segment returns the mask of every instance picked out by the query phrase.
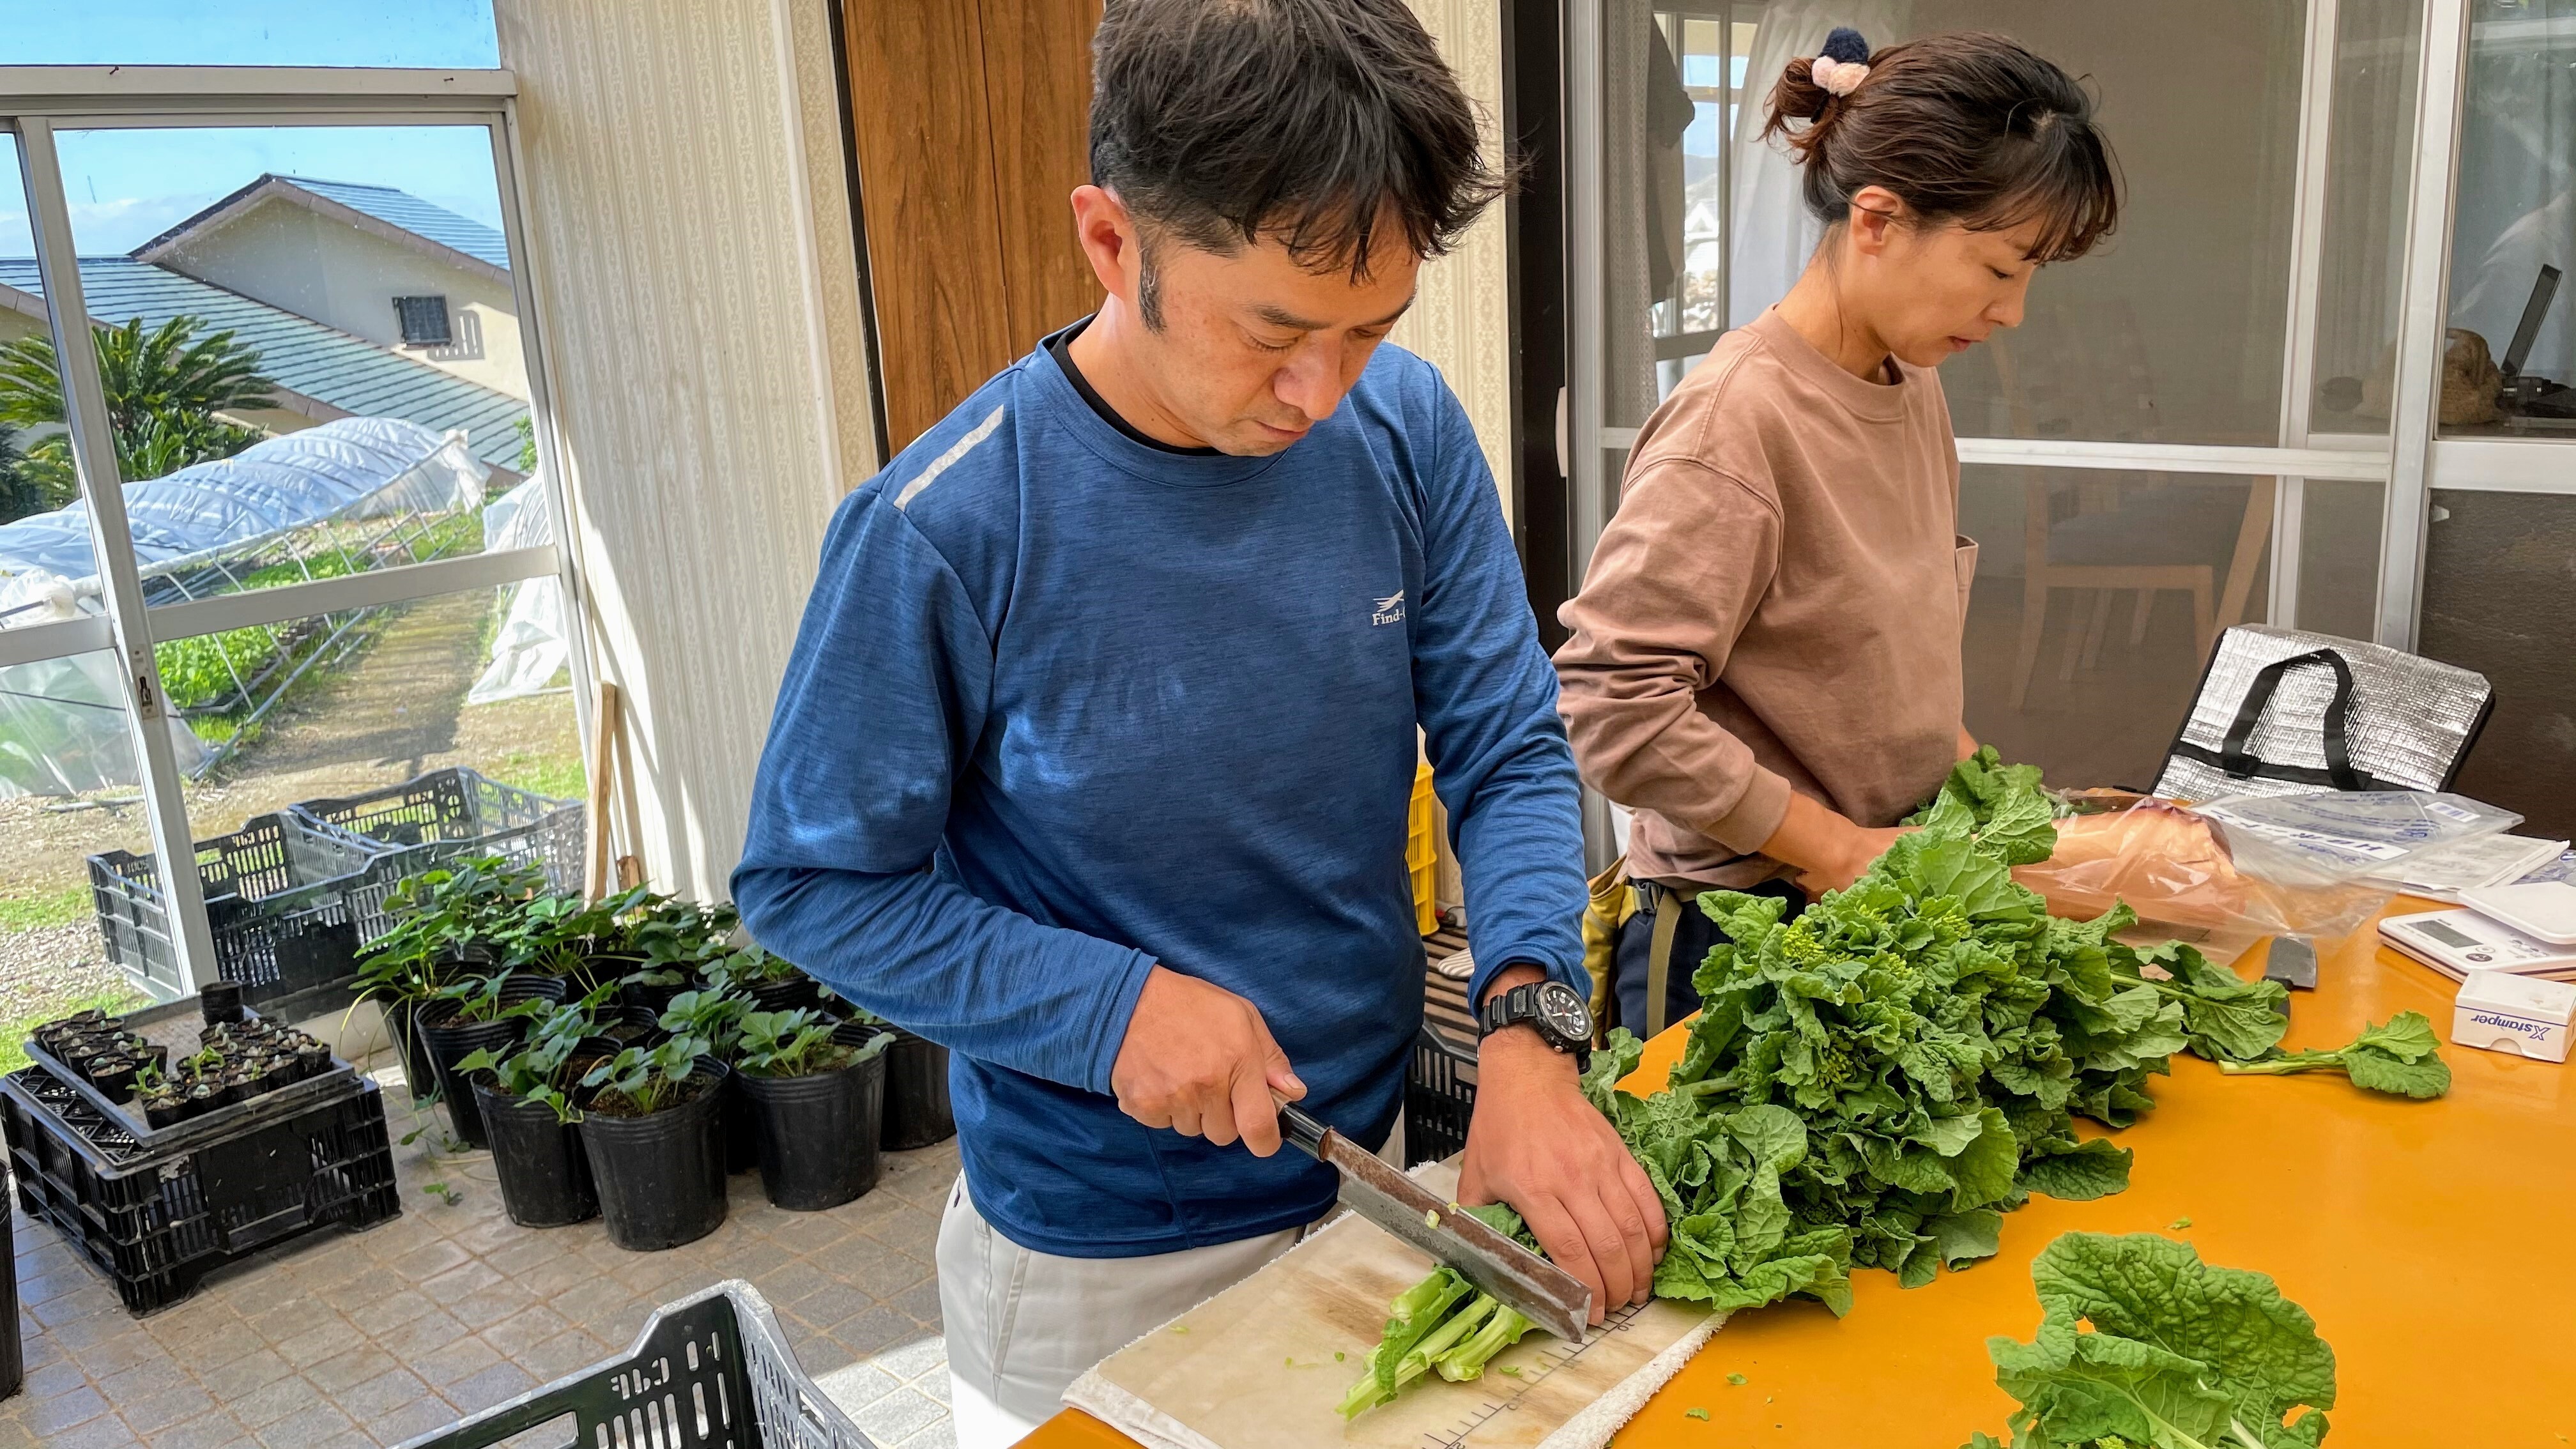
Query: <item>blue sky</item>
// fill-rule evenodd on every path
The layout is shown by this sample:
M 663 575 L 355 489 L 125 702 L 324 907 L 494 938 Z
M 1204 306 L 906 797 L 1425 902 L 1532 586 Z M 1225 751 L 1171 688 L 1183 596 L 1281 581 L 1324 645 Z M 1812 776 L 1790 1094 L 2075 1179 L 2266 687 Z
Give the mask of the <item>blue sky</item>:
M 499 219 L 488 133 L 479 127 L 424 126 L 395 128 L 287 127 L 60 132 L 58 146 L 77 247 L 84 255 L 127 251 L 265 171 L 391 185 L 497 228 Z M 19 64 L 225 64 L 490 67 L 499 63 L 489 0 L 0 0 L 0 62 Z M 31 254 L 26 207 L 13 141 L 0 141 L 0 257 Z

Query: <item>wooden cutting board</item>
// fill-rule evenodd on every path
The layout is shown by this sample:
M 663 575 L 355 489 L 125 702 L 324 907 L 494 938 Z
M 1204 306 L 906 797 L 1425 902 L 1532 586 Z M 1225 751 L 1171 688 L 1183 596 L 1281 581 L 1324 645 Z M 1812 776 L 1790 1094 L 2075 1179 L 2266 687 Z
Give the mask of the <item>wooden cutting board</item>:
M 1306 1449 L 1331 1442 L 1352 1449 L 1596 1449 L 1714 1333 L 1720 1319 L 1706 1311 L 1661 1300 L 1620 1312 L 1576 1346 L 1536 1330 L 1491 1362 L 1483 1378 L 1458 1384 L 1427 1375 L 1397 1398 L 1345 1426 L 1336 1409 L 1384 1330 L 1389 1302 L 1433 1271 L 1433 1261 L 1356 1215 L 1345 1214 L 1257 1273 L 1112 1356 L 1075 1384 L 1065 1399 L 1154 1449 Z M 1455 1192 L 1455 1167 L 1431 1163 L 1413 1174 L 1438 1194 Z

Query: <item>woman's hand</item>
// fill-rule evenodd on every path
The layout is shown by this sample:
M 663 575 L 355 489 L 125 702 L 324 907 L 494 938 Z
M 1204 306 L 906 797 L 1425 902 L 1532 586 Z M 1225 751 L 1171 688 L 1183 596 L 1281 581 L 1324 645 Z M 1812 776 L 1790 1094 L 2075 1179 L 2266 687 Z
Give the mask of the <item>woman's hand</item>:
M 1797 884 L 1811 897 L 1850 886 L 1900 836 L 1912 827 L 1864 828 L 1808 796 L 1793 792 L 1782 822 L 1761 853 L 1798 869 Z

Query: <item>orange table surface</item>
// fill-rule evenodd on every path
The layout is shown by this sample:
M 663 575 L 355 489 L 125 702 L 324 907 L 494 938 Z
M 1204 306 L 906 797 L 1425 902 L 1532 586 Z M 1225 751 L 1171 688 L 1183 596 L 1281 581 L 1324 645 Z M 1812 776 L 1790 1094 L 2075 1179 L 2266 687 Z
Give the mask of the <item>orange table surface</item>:
M 2318 990 L 2294 993 L 2288 1048 L 2341 1045 L 2363 1025 L 2411 1008 L 2432 1017 L 2455 1081 L 2447 1098 L 2422 1103 L 2359 1092 L 2337 1074 L 2225 1079 L 2212 1065 L 2182 1055 L 2148 1088 L 2159 1105 L 2115 1140 L 2135 1151 L 2130 1189 L 2091 1203 L 2038 1198 L 2006 1218 L 2000 1256 L 1908 1292 L 1885 1271 L 1855 1271 L 1853 1310 L 1842 1320 L 1810 1301 L 1741 1312 L 1614 1439 L 1615 1449 L 1958 1449 L 1975 1429 L 2002 1436 L 2014 1401 L 1995 1386 L 1985 1339 L 1999 1333 L 2027 1340 L 2041 1317 L 2028 1273 L 2036 1252 L 2064 1231 L 2168 1232 L 2193 1242 L 2208 1263 L 2264 1271 L 2312 1315 L 2337 1356 L 2339 1394 L 2329 1446 L 2560 1446 L 2576 1441 L 2576 1273 L 2576 1063 L 2561 1066 L 2447 1044 L 2454 983 L 2376 944 L 2365 930 L 2322 962 Z M 1030 1449 L 1132 1449 L 1132 1439 L 1069 1409 L 1022 1441 Z M 1654 1040 L 1628 1089 L 1657 1089 L 1684 1042 L 1679 1026 Z M 2430 902 L 2398 901 L 2390 914 L 2435 908 Z M 2239 968 L 2259 972 L 2260 947 Z

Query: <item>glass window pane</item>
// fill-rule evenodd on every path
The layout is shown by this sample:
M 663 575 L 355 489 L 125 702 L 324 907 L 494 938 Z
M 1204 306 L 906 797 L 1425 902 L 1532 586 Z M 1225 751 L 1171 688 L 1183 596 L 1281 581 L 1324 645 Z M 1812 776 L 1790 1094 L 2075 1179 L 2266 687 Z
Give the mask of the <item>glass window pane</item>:
M 76 4 L 24 4 L 9 6 L 8 31 L 11 64 L 246 65 L 491 68 L 499 64 L 492 0 L 156 0 L 83 0 Z
M 28 1026 L 87 1006 L 120 1009 L 140 996 L 111 959 L 97 921 L 90 857 L 108 852 L 150 855 L 150 834 L 112 653 L 100 652 L 0 668 L 0 1071 L 14 1070 Z
M 491 590 L 463 592 L 163 643 L 157 649 L 165 686 L 201 746 L 184 765 L 191 830 L 199 843 L 240 830 L 252 818 L 309 800 L 361 795 L 455 766 L 549 798 L 580 798 L 584 778 L 557 606 L 560 588 L 552 577 Z
M 27 376 L 14 370 L 0 388 L 0 629 L 83 612 L 102 612 L 92 588 L 84 599 L 59 583 L 95 574 L 87 514 L 76 507 L 78 484 L 60 391 L 46 371 Z M 22 283 L 12 274 L 17 267 L 33 273 L 31 230 L 17 137 L 0 133 L 0 258 L 27 258 L 23 263 L 0 259 L 0 367 L 32 347 L 50 357 L 50 320 L 41 287 Z
M 2213 632 L 2259 615 L 2267 589 L 2274 480 L 2206 475 L 1970 465 L 1962 469 L 1961 528 L 1981 544 L 1965 644 L 1968 727 L 2009 758 L 2040 763 L 2053 784 L 2149 787 L 2193 697 Z
M 2026 321 L 2000 345 L 1974 349 L 1943 369 L 1959 434 L 2250 445 L 2278 443 L 2305 10 L 2297 0 L 2204 0 L 2152 6 L 2070 6 L 2055 0 L 1914 0 L 1909 4 L 1773 0 L 1751 45 L 1739 125 L 1731 149 L 1730 320 L 1741 324 L 1781 297 L 1804 268 L 1820 232 L 1798 201 L 1798 170 L 1758 133 L 1766 95 L 1790 57 L 1815 55 L 1832 26 L 1854 24 L 1878 47 L 1930 32 L 1981 30 L 2009 33 L 2085 80 L 2095 92 L 2129 187 L 2120 234 L 2091 258 L 2046 269 L 2032 288 Z M 1612 135 L 1642 111 L 1621 112 L 1610 93 Z
M 2421 0 L 2343 0 L 2339 7 L 2321 256 L 2313 395 L 2310 412 L 2310 433 L 2383 435 L 2389 426 L 2407 205 L 2414 151 L 2412 139 L 2423 20 Z
M 2440 424 L 2446 433 L 2576 438 L 2576 324 L 2576 290 L 2560 281 L 2576 264 L 2576 0 L 2477 0 L 2473 8 L 2452 249 L 2447 342 L 2441 380 Z
M 58 140 L 88 308 L 98 344 L 145 597 L 155 604 L 416 562 L 484 547 L 476 510 L 533 471 L 525 369 L 486 127 L 466 126 L 201 128 L 64 132 Z M 0 351 L 0 408 L 21 378 L 53 378 L 50 346 L 20 342 Z M 0 282 L 26 296 L 41 291 L 32 259 L 0 259 Z
M 2562 839 L 2576 835 L 2576 674 L 2566 668 L 2567 640 L 2576 637 L 2576 596 L 2566 587 L 2572 560 L 2576 562 L 2576 497 L 2477 491 L 2435 490 L 2436 520 L 2429 528 L 2418 645 L 2426 655 L 2485 674 L 2495 688 L 2495 711 L 2463 767 L 2457 788 L 2473 797 L 2499 801 L 2527 814 L 2524 832 Z

